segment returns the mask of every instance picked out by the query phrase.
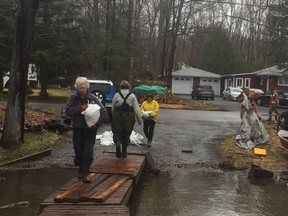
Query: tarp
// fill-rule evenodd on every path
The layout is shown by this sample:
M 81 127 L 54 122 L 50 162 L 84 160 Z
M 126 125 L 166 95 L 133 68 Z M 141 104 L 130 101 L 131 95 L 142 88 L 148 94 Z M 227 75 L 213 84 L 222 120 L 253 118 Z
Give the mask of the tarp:
M 132 89 L 132 93 L 137 94 L 135 95 L 144 94 L 165 94 L 169 91 L 167 89 L 161 86 L 153 85 L 142 85 L 138 86 Z

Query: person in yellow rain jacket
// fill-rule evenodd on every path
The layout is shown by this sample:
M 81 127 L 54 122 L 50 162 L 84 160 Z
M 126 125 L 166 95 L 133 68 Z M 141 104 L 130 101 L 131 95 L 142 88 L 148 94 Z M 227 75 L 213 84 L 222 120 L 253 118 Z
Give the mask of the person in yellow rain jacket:
M 153 99 L 153 95 L 148 95 L 145 101 L 141 104 L 142 116 L 144 123 L 144 128 L 143 126 L 144 133 L 147 139 L 147 143 L 148 147 L 151 147 L 152 141 L 153 138 L 155 125 L 157 121 L 159 110 L 159 105 L 157 101 Z

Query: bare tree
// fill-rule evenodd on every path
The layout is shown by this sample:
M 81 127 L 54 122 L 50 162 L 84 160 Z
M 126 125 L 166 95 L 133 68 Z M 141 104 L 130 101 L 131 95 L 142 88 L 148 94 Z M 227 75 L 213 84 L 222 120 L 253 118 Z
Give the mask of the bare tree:
M 23 143 L 24 143 L 24 124 L 25 102 L 25 98 L 27 91 L 28 62 L 32 38 L 34 19 L 36 12 L 38 8 L 38 0 L 27 0 L 25 1 L 19 1 L 18 5 L 16 23 L 16 29 L 14 41 L 14 47 L 12 59 L 11 72 L 10 76 L 8 97 L 7 106 L 4 125 L 3 129 L 3 133 L 1 139 L 1 146 L 8 149 L 16 147 Z

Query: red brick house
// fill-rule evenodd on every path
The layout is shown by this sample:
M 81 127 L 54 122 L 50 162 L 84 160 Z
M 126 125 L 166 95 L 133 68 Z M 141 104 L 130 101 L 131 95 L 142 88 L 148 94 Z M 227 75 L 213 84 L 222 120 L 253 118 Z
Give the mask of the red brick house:
M 273 67 L 266 68 L 261 70 L 250 73 L 240 74 L 236 74 L 222 75 L 221 78 L 221 92 L 226 88 L 231 86 L 234 87 L 238 87 L 245 88 L 245 87 L 262 89 L 265 92 L 269 90 L 274 89 L 285 91 L 288 91 L 288 73 L 286 69 L 285 68 L 281 69 L 280 70 L 277 66 L 273 66 Z

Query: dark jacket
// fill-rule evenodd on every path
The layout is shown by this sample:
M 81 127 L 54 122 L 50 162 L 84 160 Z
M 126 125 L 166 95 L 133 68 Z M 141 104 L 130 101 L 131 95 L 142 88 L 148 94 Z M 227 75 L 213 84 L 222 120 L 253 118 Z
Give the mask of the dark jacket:
M 73 124 L 74 127 L 79 128 L 86 128 L 88 127 L 86 123 L 84 115 L 80 112 L 82 112 L 82 105 L 86 104 L 90 104 L 92 103 L 97 104 L 101 107 L 100 112 L 100 117 L 98 122 L 97 123 L 98 126 L 108 119 L 108 114 L 106 109 L 98 99 L 92 94 L 88 91 L 86 97 L 82 98 L 81 98 L 79 93 L 77 90 L 75 93 L 71 94 L 67 101 L 66 108 L 66 115 L 72 118 Z

